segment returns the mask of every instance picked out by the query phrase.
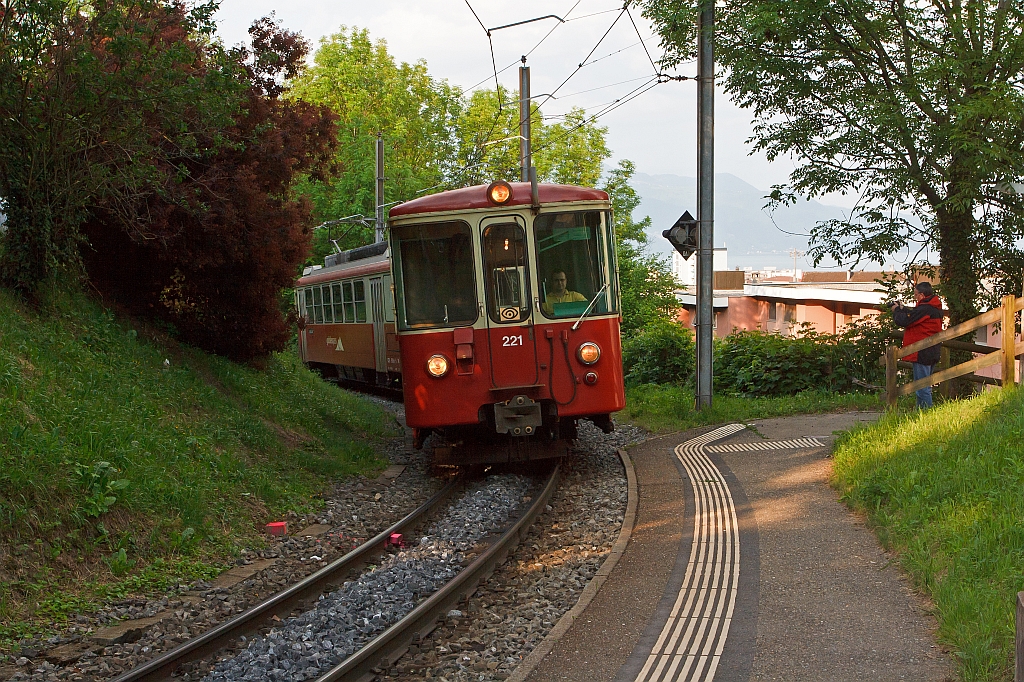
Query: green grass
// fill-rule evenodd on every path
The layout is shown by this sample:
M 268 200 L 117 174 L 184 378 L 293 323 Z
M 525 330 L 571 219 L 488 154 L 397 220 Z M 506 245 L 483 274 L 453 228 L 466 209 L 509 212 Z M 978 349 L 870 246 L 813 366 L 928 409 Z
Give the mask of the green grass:
M 69 603 L 90 603 L 125 590 L 150 588 L 210 574 L 243 543 L 256 541 L 262 524 L 290 510 L 304 511 L 318 506 L 318 495 L 337 477 L 380 469 L 372 442 L 396 434 L 395 420 L 372 403 L 322 382 L 286 351 L 269 359 L 262 369 L 243 366 L 180 345 L 158 331 L 133 325 L 83 295 L 56 289 L 36 308 L 0 289 L 0 641 L 31 631 L 33 619 L 59 618 Z
M 749 398 L 721 395 L 714 395 L 710 409 L 698 411 L 694 408 L 695 397 L 692 389 L 677 386 L 648 384 L 627 388 L 627 407 L 616 416 L 653 432 L 681 431 L 700 426 L 797 414 L 857 410 L 876 410 L 884 407 L 877 396 L 857 393 L 839 394 L 824 392 L 804 392 L 790 397 Z
M 949 402 L 925 413 L 891 413 L 878 423 L 841 437 L 835 453 L 834 483 L 850 506 L 865 511 L 884 545 L 898 553 L 904 569 L 933 602 L 939 623 L 939 639 L 954 650 L 961 680 L 1012 680 L 1015 593 L 1024 589 L 1024 390 L 989 391 L 970 400 Z

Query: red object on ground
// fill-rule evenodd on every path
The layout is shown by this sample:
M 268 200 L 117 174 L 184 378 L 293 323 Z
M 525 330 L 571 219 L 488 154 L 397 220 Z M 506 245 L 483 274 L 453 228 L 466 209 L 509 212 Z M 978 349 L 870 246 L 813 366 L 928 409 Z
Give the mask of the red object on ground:
M 279 537 L 287 535 L 287 522 L 273 522 L 266 524 L 266 531 L 272 536 Z
M 392 533 L 389 537 L 389 545 L 393 546 L 402 547 L 404 546 L 403 537 L 402 533 Z

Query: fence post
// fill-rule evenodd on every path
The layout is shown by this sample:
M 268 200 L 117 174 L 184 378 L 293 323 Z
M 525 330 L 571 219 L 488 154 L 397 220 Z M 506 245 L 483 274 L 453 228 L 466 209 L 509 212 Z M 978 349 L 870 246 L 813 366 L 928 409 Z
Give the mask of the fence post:
M 1015 346 L 1015 311 L 1016 297 L 1012 294 L 1003 297 L 1002 332 L 1001 336 L 1002 342 L 1002 374 L 1004 387 L 1013 386 L 1016 381 L 1016 360 L 1014 352 Z
M 1014 682 L 1024 682 L 1024 592 L 1018 592 L 1016 602 L 1015 635 L 1015 671 Z
M 897 346 L 888 346 L 886 349 L 885 359 L 886 371 L 886 402 L 889 407 L 896 407 L 898 397 L 896 393 L 897 385 Z
M 950 354 L 950 349 L 943 344 L 940 348 L 940 356 L 939 369 L 946 369 L 952 366 Z M 940 383 L 938 390 L 940 394 L 946 399 L 950 398 L 952 382 L 947 380 Z

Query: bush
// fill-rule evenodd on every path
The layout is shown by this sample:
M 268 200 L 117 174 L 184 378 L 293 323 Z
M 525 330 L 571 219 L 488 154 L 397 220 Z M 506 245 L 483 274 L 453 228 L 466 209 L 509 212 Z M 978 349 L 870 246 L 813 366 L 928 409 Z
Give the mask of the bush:
M 821 390 L 840 392 L 851 390 L 853 386 L 849 359 L 856 356 L 856 349 L 851 341 L 832 335 L 821 335 L 804 326 L 793 338 L 758 330 L 735 332 L 716 344 L 714 362 L 716 388 L 731 394 L 749 397 L 795 395 L 804 391 Z
M 695 347 L 692 333 L 677 322 L 661 319 L 655 319 L 635 335 L 623 342 L 623 364 L 626 383 L 631 386 L 643 384 L 659 384 L 682 383 L 692 377 L 695 365 Z

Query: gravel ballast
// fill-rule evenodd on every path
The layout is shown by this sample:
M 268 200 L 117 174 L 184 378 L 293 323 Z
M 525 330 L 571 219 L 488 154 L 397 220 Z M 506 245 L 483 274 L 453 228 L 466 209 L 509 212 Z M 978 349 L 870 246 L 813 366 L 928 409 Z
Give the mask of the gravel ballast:
M 253 640 L 245 651 L 228 661 L 218 664 L 214 672 L 204 678 L 208 682 L 270 679 L 302 682 L 316 677 L 348 657 L 376 635 L 395 623 L 460 571 L 466 552 L 487 535 L 500 531 L 523 502 L 531 483 L 527 477 L 503 475 L 490 477 L 455 501 L 445 514 L 431 524 L 417 546 L 392 555 L 380 566 L 320 599 L 315 608 L 288 620 L 265 636 Z

